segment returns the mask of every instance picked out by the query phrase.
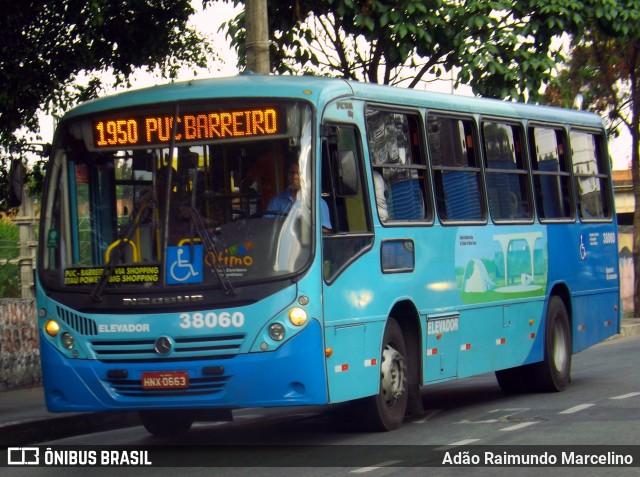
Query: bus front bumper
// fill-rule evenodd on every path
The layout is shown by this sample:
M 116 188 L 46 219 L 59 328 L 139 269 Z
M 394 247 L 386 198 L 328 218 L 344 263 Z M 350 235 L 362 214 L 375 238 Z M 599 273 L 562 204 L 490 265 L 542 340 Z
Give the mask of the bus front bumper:
M 50 412 L 77 412 L 115 410 L 188 409 L 234 409 L 250 407 L 272 407 L 328 404 L 328 396 L 323 347 L 322 330 L 318 322 L 313 319 L 305 329 L 275 351 L 270 352 L 241 354 L 229 359 L 192 361 L 128 363 L 112 363 L 93 360 L 68 359 L 41 337 L 41 358 L 43 365 L 43 382 L 47 407 Z M 142 389 L 141 373 L 167 373 L 188 372 L 189 386 L 184 389 Z

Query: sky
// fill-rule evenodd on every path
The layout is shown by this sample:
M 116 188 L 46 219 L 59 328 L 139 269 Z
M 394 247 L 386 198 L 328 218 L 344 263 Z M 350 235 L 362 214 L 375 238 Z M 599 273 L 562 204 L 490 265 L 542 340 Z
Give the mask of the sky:
M 183 68 L 176 81 L 185 81 L 197 78 L 219 77 L 232 76 L 238 74 L 237 57 L 224 33 L 218 31 L 221 24 L 233 18 L 239 10 L 228 3 L 216 1 L 207 9 L 202 8 L 201 0 L 193 0 L 192 3 L 197 13 L 191 18 L 191 25 L 204 36 L 210 39 L 220 59 L 212 64 L 209 69 L 195 69 L 196 76 L 193 68 Z M 625 128 L 621 137 L 610 142 L 609 147 L 614 169 L 625 169 L 629 167 L 631 153 L 630 136 Z M 166 82 L 163 78 L 140 72 L 134 75 L 132 81 L 132 88 L 136 89 Z M 45 142 L 51 143 L 53 138 L 54 120 L 50 117 L 43 116 L 40 121 L 42 137 Z M 428 90 L 451 93 L 451 80 L 444 79 L 428 85 Z M 471 95 L 470 88 L 462 86 L 455 94 Z M 120 91 L 113 90 L 109 93 Z

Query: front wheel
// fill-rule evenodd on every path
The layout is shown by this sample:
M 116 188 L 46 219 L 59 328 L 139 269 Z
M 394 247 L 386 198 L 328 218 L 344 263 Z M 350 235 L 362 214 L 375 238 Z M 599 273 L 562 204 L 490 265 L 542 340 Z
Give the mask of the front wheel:
M 193 419 L 187 412 L 177 410 L 173 411 L 139 411 L 138 414 L 141 422 L 148 432 L 156 436 L 166 438 L 176 438 L 188 432 L 193 423 Z
M 564 390 L 570 381 L 570 375 L 572 355 L 572 343 L 571 332 L 567 310 L 561 298 L 557 296 L 551 296 L 548 306 L 545 327 L 545 338 L 544 361 L 533 365 L 532 372 L 536 390 L 548 392 L 556 392 Z
M 382 344 L 380 366 L 380 376 L 379 391 L 377 395 L 366 398 L 362 404 L 364 413 L 365 424 L 367 428 L 377 431 L 388 431 L 398 429 L 401 425 L 406 413 L 408 398 L 408 375 L 406 362 L 406 346 L 402 331 L 395 319 L 390 318 L 385 328 Z

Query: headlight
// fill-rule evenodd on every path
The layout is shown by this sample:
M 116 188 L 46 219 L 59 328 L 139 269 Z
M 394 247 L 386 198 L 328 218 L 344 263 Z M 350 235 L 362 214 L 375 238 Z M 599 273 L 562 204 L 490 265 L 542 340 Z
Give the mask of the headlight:
M 308 316 L 306 311 L 302 308 L 298 307 L 293 307 L 289 312 L 289 319 L 292 324 L 296 326 L 301 326 L 307 322 Z
M 284 339 L 285 333 L 285 327 L 280 323 L 274 323 L 270 325 L 269 330 L 269 336 L 275 341 L 281 341 Z
M 70 333 L 66 332 L 63 332 L 61 336 L 61 343 L 64 348 L 68 350 L 72 350 L 74 348 L 75 342 L 75 338 Z

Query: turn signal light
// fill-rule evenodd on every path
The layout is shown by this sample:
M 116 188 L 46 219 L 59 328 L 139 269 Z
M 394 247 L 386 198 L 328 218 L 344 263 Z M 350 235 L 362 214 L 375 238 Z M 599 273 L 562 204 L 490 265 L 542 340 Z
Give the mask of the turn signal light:
M 44 327 L 47 334 L 52 337 L 56 337 L 58 334 L 60 330 L 60 326 L 57 322 L 53 320 L 50 320 L 46 322 Z

